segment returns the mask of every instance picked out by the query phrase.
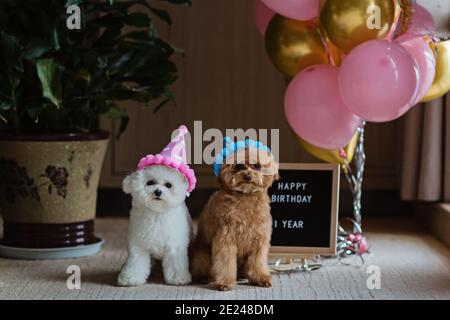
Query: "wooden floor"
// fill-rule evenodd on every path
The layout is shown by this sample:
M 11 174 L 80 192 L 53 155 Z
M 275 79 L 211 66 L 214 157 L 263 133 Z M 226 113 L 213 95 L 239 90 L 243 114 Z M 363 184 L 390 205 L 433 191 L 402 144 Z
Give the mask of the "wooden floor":
M 309 273 L 302 273 L 274 275 L 273 287 L 269 289 L 258 288 L 244 284 L 239 285 L 236 290 L 224 293 L 215 291 L 204 285 L 191 285 L 184 287 L 174 287 L 163 284 L 160 275 L 153 277 L 147 285 L 136 288 L 120 288 L 115 286 L 115 281 L 120 268 L 126 257 L 126 231 L 127 221 L 122 219 L 102 219 L 97 222 L 98 235 L 107 240 L 102 252 L 93 257 L 75 260 L 53 261 L 23 261 L 0 259 L 0 299 L 233 299 L 416 299 L 450 299 L 450 251 L 431 236 L 421 231 L 410 221 L 390 219 L 366 221 L 367 235 L 372 246 L 370 255 L 365 256 L 365 265 L 358 259 L 347 260 L 348 265 L 334 261 L 326 261 L 323 268 Z M 66 284 L 66 268 L 74 264 L 81 268 L 82 286 L 80 290 L 68 290 Z M 367 266 L 379 265 L 381 273 L 381 289 L 369 290 L 367 286 Z

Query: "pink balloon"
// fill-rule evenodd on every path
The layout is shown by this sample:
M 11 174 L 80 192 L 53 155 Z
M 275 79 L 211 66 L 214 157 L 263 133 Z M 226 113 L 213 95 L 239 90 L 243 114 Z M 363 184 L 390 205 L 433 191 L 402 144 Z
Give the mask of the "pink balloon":
M 414 105 L 421 101 L 431 87 L 433 83 L 435 77 L 436 71 L 436 59 L 432 50 L 426 41 L 421 38 L 414 38 L 410 40 L 399 44 L 406 49 L 410 55 L 414 58 L 418 66 L 420 72 L 419 91 L 417 97 L 414 102 Z
M 405 41 L 409 40 L 418 36 L 433 36 L 436 31 L 436 24 L 433 16 L 427 9 L 416 3 L 412 6 L 414 11 L 412 16 L 410 25 L 405 33 L 396 38 L 397 41 Z
M 386 122 L 398 118 L 408 111 L 416 100 L 419 89 L 419 70 L 417 64 L 408 52 L 398 44 L 384 40 L 372 40 L 364 43 L 352 50 L 344 59 L 339 76 L 340 91 L 345 104 L 351 112 L 368 121 L 375 122 Z
M 286 17 L 297 20 L 310 20 L 315 18 L 319 16 L 319 11 L 320 5 L 319 0 L 262 0 L 267 6 L 277 13 Z
M 259 31 L 264 36 L 268 26 L 268 25 L 275 14 L 276 13 L 269 8 L 260 0 L 254 0 L 254 17 L 256 26 Z
M 316 65 L 308 68 L 296 75 L 289 85 L 286 92 L 284 106 L 285 110 L 285 114 L 290 125 L 297 135 L 308 142 L 322 148 L 332 150 L 340 149 L 346 146 L 352 138 L 361 122 L 359 118 L 350 112 L 348 110 L 344 104 L 339 93 L 338 80 L 339 68 L 329 65 Z

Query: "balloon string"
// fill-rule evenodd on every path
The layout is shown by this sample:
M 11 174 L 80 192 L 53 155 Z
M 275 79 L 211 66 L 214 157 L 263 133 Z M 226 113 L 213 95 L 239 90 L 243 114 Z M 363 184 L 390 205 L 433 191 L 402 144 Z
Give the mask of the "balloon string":
M 395 40 L 394 39 L 402 19 L 402 7 L 401 2 L 404 0 L 391 0 L 394 2 L 395 10 L 395 15 L 393 23 L 389 32 L 386 37 L 386 40 L 391 41 Z
M 393 0 L 396 7 L 396 12 L 393 24 L 387 36 L 387 40 L 391 41 L 400 35 L 407 31 L 411 23 L 414 10 L 413 6 L 416 2 L 416 0 Z
M 319 26 L 316 28 L 322 43 L 326 50 L 330 63 L 333 67 L 337 67 L 337 61 L 336 61 L 332 52 L 328 44 L 327 37 L 324 30 Z

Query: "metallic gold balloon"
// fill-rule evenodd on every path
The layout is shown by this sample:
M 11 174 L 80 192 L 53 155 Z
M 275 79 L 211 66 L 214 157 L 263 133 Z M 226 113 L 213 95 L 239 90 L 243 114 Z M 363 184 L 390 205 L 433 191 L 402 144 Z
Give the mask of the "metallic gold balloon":
M 347 53 L 361 43 L 371 40 L 385 38 L 393 25 L 396 13 L 396 6 L 394 1 L 390 0 L 326 0 L 322 5 L 320 20 L 323 27 L 326 31 L 331 40 L 338 48 Z
M 348 145 L 343 149 L 345 157 L 341 157 L 341 150 L 328 150 L 320 148 L 309 143 L 299 137 L 297 139 L 299 143 L 302 148 L 313 156 L 319 159 L 328 163 L 336 164 L 340 164 L 351 163 L 353 158 L 358 141 L 358 133 L 356 133 Z
M 269 56 L 276 68 L 288 78 L 293 78 L 297 73 L 310 66 L 318 64 L 328 64 L 330 61 L 327 50 L 324 43 L 324 39 L 319 31 L 317 24 L 313 21 L 300 21 L 294 20 L 277 15 L 271 21 L 266 32 L 266 48 Z
M 428 102 L 441 97 L 450 91 L 450 40 L 437 43 L 430 43 L 431 47 L 435 50 L 436 54 L 436 75 L 432 86 L 421 102 Z

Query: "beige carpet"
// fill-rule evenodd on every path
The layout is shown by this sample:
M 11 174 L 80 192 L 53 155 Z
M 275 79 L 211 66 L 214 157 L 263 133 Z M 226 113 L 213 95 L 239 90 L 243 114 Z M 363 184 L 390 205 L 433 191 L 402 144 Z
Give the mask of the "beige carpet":
M 147 285 L 137 288 L 119 288 L 115 286 L 115 280 L 120 268 L 126 257 L 126 231 L 127 221 L 119 219 L 102 219 L 97 222 L 98 235 L 105 239 L 106 243 L 102 252 L 93 257 L 75 260 L 53 261 L 23 261 L 0 259 L 0 299 L 250 299 L 254 300 L 259 299 L 450 299 L 450 251 L 431 236 L 420 231 L 408 221 L 392 219 L 367 221 L 367 235 L 372 245 L 371 254 L 365 257 L 365 266 L 357 259 L 349 259 L 349 265 L 339 264 L 335 261 L 326 261 L 324 268 L 308 273 L 274 275 L 273 287 L 269 289 L 258 288 L 241 283 L 236 290 L 224 293 L 215 291 L 205 285 L 192 285 L 184 287 L 173 287 L 162 284 L 160 274 L 153 277 Z M 80 267 L 82 284 L 80 290 L 68 290 L 66 284 L 67 277 L 66 268 L 74 263 Z M 367 289 L 367 268 L 370 264 L 380 266 L 381 276 L 381 288 L 373 290 Z

